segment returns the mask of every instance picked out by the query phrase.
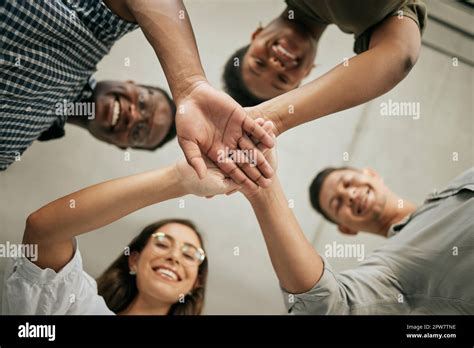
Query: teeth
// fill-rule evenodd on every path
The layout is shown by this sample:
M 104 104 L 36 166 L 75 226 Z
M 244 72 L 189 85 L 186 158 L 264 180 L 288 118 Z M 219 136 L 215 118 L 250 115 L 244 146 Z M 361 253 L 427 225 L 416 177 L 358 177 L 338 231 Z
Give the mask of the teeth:
M 279 44 L 275 45 L 277 46 L 274 46 L 276 50 L 277 50 L 284 55 L 289 58 L 293 60 L 296 60 L 297 58 L 295 55 L 288 51 L 283 47 Z
M 173 280 L 177 281 L 178 279 L 178 277 L 176 273 L 168 269 L 160 268 L 159 267 L 158 272 L 161 274 Z
M 114 126 L 118 123 L 119 118 L 120 114 L 120 103 L 116 100 L 115 99 L 113 106 L 113 115 L 111 125 Z

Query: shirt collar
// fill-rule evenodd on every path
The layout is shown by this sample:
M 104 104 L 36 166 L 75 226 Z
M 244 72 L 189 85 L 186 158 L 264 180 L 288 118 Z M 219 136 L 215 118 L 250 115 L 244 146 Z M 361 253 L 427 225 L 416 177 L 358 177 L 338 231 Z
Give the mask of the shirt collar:
M 405 227 L 411 219 L 412 217 L 416 212 L 415 210 L 415 212 L 406 216 L 400 221 L 390 226 L 388 231 L 387 236 L 389 238 L 394 236 L 395 235 Z
M 422 212 L 426 208 L 425 206 L 431 202 L 440 199 L 446 198 L 456 194 L 462 190 L 466 189 L 469 190 L 474 191 L 474 167 L 472 167 L 464 172 L 449 183 L 447 187 L 443 190 L 439 192 L 435 190 L 434 192 L 428 195 L 425 201 L 423 206 L 418 207 L 413 213 L 408 215 L 398 222 L 390 226 L 387 237 L 391 237 L 395 235 L 403 229 L 411 220 L 415 216 Z

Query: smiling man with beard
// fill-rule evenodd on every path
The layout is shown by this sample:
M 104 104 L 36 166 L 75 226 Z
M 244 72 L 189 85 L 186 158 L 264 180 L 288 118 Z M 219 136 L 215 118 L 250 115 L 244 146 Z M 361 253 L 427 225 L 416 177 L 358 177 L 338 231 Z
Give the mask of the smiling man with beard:
M 70 1 L 52 0 L 48 1 L 16 1 L 0 3 L 0 53 L 2 57 L 0 72 L 0 171 L 6 169 L 21 156 L 32 143 L 39 138 L 48 139 L 55 130 L 48 131 L 55 125 L 61 126 L 69 119 L 68 114 L 56 115 L 57 103 L 85 102 L 81 93 L 103 57 L 109 53 L 114 44 L 126 34 L 140 28 L 154 51 L 166 78 L 172 96 L 180 111 L 175 115 L 176 131 L 178 142 L 188 162 L 203 179 L 207 171 L 205 159 L 209 159 L 236 182 L 249 188 L 268 185 L 273 172 L 260 151 L 275 145 L 273 139 L 245 113 L 244 109 L 229 96 L 213 87 L 206 78 L 191 23 L 183 1 L 85 0 Z M 101 117 L 89 123 L 79 122 L 95 136 L 123 148 L 130 146 L 151 149 L 160 144 L 170 120 L 162 117 L 166 103 L 157 103 L 160 93 L 151 88 L 128 93 L 126 87 L 112 89 L 106 98 L 97 98 L 97 114 Z M 217 161 L 218 153 L 227 147 L 231 149 L 255 150 L 259 155 L 257 166 L 252 167 L 229 160 L 224 163 Z M 256 144 L 263 144 L 264 148 L 257 149 Z
M 101 81 L 96 84 L 92 78 L 84 89 L 79 100 L 71 105 L 86 104 L 93 109 L 92 115 L 86 115 L 68 114 L 67 122 L 81 127 L 87 130 L 97 139 L 117 146 L 122 149 L 131 148 L 154 150 L 162 146 L 176 136 L 176 129 L 174 119 L 176 106 L 166 91 L 157 87 L 140 85 L 132 81 Z M 57 122 L 42 134 L 38 140 L 43 141 L 58 138 L 64 135 L 64 123 Z M 59 109 L 65 109 L 66 101 L 57 105 Z

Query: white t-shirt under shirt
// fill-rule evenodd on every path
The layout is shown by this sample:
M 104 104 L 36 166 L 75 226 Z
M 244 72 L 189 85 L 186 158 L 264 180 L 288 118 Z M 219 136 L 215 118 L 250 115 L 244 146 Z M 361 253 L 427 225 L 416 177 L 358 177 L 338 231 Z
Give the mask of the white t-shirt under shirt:
M 13 258 L 8 261 L 6 266 L 2 302 L 2 315 L 8 315 L 112 315 L 116 314 L 108 308 L 103 298 L 97 294 L 97 282 L 83 270 L 82 259 L 75 240 L 75 251 L 73 257 L 58 273 L 51 269 L 42 269 L 24 257 Z

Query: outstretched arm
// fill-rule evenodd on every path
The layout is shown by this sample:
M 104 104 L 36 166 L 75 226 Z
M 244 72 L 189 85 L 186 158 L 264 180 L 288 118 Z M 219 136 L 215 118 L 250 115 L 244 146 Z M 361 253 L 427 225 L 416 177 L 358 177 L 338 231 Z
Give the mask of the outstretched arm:
M 132 20 L 137 22 L 156 53 L 167 79 L 174 99 L 179 100 L 188 94 L 194 84 L 203 81 L 207 81 L 201 63 L 192 27 L 185 6 L 181 0 L 170 0 L 166 1 L 154 0 L 139 1 L 135 0 L 108 1 L 114 3 L 123 3 L 122 17 L 130 16 Z
M 137 22 L 157 55 L 165 74 L 177 107 L 176 124 L 178 141 L 188 162 L 202 179 L 207 172 L 204 157 L 208 157 L 225 173 L 237 183 L 250 187 L 257 185 L 266 186 L 266 180 L 255 180 L 260 177 L 271 178 L 272 172 L 262 154 L 256 167 L 245 166 L 242 170 L 243 164 L 232 161 L 218 161 L 219 155 L 240 148 L 255 149 L 253 142 L 244 140 L 246 132 L 268 147 L 273 147 L 273 140 L 245 112 L 242 107 L 226 94 L 211 87 L 205 77 L 191 24 L 185 7 L 182 0 L 149 0 L 145 1 L 133 0 L 106 1 L 107 5 L 122 18 Z
M 270 188 L 251 191 L 242 191 L 251 204 L 258 221 L 274 268 L 282 288 L 289 292 L 294 294 L 306 292 L 314 286 L 320 279 L 323 271 L 323 261 L 314 248 L 306 238 L 288 203 L 277 176 L 275 175 Z M 266 153 L 270 163 L 275 167 L 276 163 L 275 153 Z
M 389 17 L 372 34 L 368 50 L 350 59 L 347 64 L 340 64 L 324 75 L 312 82 L 297 89 L 272 99 L 250 109 L 249 114 L 254 118 L 263 117 L 274 122 L 276 129 L 277 135 L 296 126 L 342 110 L 353 107 L 371 100 L 387 92 L 397 85 L 409 72 L 416 62 L 421 45 L 421 38 L 418 26 L 412 19 L 405 17 L 401 20 L 397 17 Z M 288 111 L 289 105 L 293 105 L 294 113 L 290 114 Z
M 51 268 L 57 271 L 63 267 L 73 256 L 73 237 L 99 228 L 109 224 L 137 210 L 150 205 L 188 194 L 195 194 L 201 196 L 209 196 L 228 192 L 237 188 L 230 179 L 224 178 L 220 171 L 210 165 L 209 175 L 203 180 L 199 180 L 192 168 L 183 161 L 175 165 L 166 168 L 112 180 L 91 186 L 51 202 L 30 215 L 27 220 L 23 241 L 24 244 L 38 244 L 38 258 L 35 262 L 40 268 Z

